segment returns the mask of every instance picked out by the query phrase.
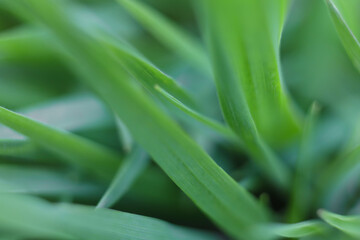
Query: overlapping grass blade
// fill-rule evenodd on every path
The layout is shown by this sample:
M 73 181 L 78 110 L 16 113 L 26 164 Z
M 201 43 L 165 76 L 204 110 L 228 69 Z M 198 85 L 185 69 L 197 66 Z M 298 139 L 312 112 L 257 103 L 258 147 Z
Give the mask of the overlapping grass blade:
M 270 2 L 262 0 L 250 1 L 241 1 L 228 0 L 220 2 L 214 1 L 202 1 L 202 11 L 207 23 L 207 30 L 212 56 L 212 63 L 222 106 L 225 115 L 239 115 L 239 110 L 245 119 L 251 115 L 259 132 L 265 140 L 275 146 L 281 145 L 295 136 L 299 132 L 298 121 L 281 81 L 281 74 L 279 64 L 279 44 L 281 31 L 286 8 L 288 1 L 280 1 Z M 277 21 L 268 21 L 269 18 Z M 237 122 L 244 121 L 238 118 Z
M 360 238 L 360 217 L 358 216 L 345 216 L 329 212 L 324 210 L 320 210 L 318 214 L 325 221 L 332 226 L 352 236 L 357 239 Z
M 65 131 L 57 129 L 8 110 L 4 108 L 0 108 L 0 123 L 1 123 L 24 135 L 29 137 L 31 140 L 61 156 L 71 164 L 75 164 L 90 171 L 100 177 L 106 179 L 110 179 L 115 172 L 115 170 L 120 163 L 121 157 L 116 153 L 98 144 Z
M 274 43 L 271 30 L 274 26 L 266 27 L 268 23 L 263 19 L 268 13 L 264 6 L 264 1 L 258 0 L 249 2 L 243 1 L 226 0 L 222 2 L 212 1 L 202 1 L 203 13 L 207 23 L 207 34 L 210 50 L 212 54 L 213 65 L 218 93 L 224 117 L 235 133 L 240 136 L 253 159 L 267 174 L 269 178 L 284 187 L 288 183 L 289 175 L 288 170 L 275 155 L 267 145 L 263 139 L 274 142 L 284 140 L 296 130 L 294 117 L 290 113 L 289 104 L 280 82 L 280 74 L 278 69 L 277 48 L 278 43 Z M 279 7 L 281 1 L 275 1 Z M 257 18 L 266 22 L 256 20 L 252 19 Z
M 180 101 L 160 87 L 160 86 L 156 85 L 155 88 L 158 92 L 162 94 L 166 99 L 179 109 L 183 111 L 183 112 L 209 127 L 227 138 L 232 139 L 230 140 L 239 141 L 236 135 L 228 128 L 222 124 L 208 117 L 201 114 L 185 105 Z
M 84 82 L 89 85 L 100 94 L 126 124 L 135 140 L 147 151 L 177 185 L 218 225 L 230 235 L 237 239 L 256 239 L 260 236 L 249 236 L 249 227 L 256 223 L 266 221 L 263 210 L 250 194 L 241 187 L 222 170 L 186 133 L 157 107 L 152 100 L 130 81 L 126 73 L 120 69 L 116 61 L 106 48 L 87 35 L 80 29 L 75 27 L 74 23 L 68 21 L 64 9 L 63 1 L 47 1 L 31 0 L 29 1 L 7 1 L 7 3 L 27 10 L 27 14 L 33 14 L 33 18 L 40 22 L 56 35 L 57 39 L 65 46 L 71 66 L 81 75 Z
M 148 90 L 156 95 L 156 90 L 154 93 L 154 85 L 159 85 L 160 86 L 182 101 L 191 106 L 195 105 L 194 101 L 176 82 L 176 81 L 162 72 L 146 60 L 140 56 L 126 48 L 109 37 L 104 36 L 102 39 L 104 42 L 104 44 L 108 46 L 119 61 L 131 75 L 133 75 L 135 79 L 139 80 Z
M 359 14 L 358 10 L 360 6 L 360 2 L 357 0 L 349 0 L 345 1 L 333 0 L 326 0 L 327 5 L 339 36 L 347 52 L 354 64 L 356 68 L 360 71 L 360 28 L 357 23 L 360 21 Z
M 151 33 L 161 42 L 184 59 L 195 65 L 197 67 L 207 73 L 211 73 L 210 65 L 204 49 L 200 42 L 190 35 L 182 30 L 168 19 L 167 19 L 159 13 L 139 1 L 119 0 L 117 1 L 124 7 Z
M 226 78 L 231 81 L 232 76 L 228 75 L 225 71 L 226 67 L 223 62 L 227 59 L 223 59 L 220 52 L 215 52 L 215 48 L 213 58 L 218 60 L 216 68 L 215 79 L 219 83 L 217 87 L 224 116 L 228 124 L 244 143 L 246 149 L 258 166 L 262 169 L 269 179 L 283 187 L 288 184 L 289 176 L 289 170 L 284 166 L 267 145 L 259 134 L 251 115 L 245 99 L 239 90 L 237 84 L 233 82 L 236 86 L 227 83 L 224 79 Z
M 111 184 L 101 199 L 97 206 L 99 208 L 109 208 L 119 200 L 127 191 L 137 179 L 139 175 L 143 173 L 144 170 L 147 166 L 149 162 L 149 158 L 147 154 L 143 150 L 139 148 L 135 148 L 131 154 L 126 158 L 125 157 L 124 162 L 119 169 Z
M 76 205 L 63 204 L 59 205 L 50 204 L 37 198 L 23 195 L 2 194 L 0 200 L 0 212 L 1 210 L 0 220 L 1 226 L 12 229 L 16 229 L 23 232 L 28 232 L 36 237 L 58 237 L 62 239 L 83 239 L 96 240 L 100 239 L 107 240 L 126 240 L 130 239 L 135 240 L 149 240 L 168 239 L 181 240 L 186 239 L 190 240 L 211 239 L 220 239 L 215 235 L 204 232 L 178 227 L 159 220 L 112 210 L 102 209 L 93 210 L 95 208 Z
M 107 32 L 99 23 L 94 27 L 84 26 L 95 37 L 102 41 L 117 57 L 119 64 L 123 65 L 129 73 L 133 75 L 137 79 L 151 92 L 157 94 L 153 86 L 158 85 L 188 105 L 194 107 L 195 104 L 193 99 L 179 86 L 175 80 L 165 74 L 153 65 L 134 49 L 130 44 L 123 40 L 120 41 L 112 35 Z M 44 55 L 49 55 L 48 58 L 55 58 L 56 47 L 51 42 L 47 41 L 48 36 L 45 32 L 33 27 L 22 27 L 22 28 L 12 32 L 4 36 L 3 51 L 0 47 L 0 53 L 2 50 L 3 57 L 9 59 L 15 58 L 23 51 L 28 52 L 33 62 L 38 55 L 35 54 L 40 50 L 34 49 L 34 45 L 40 48 Z

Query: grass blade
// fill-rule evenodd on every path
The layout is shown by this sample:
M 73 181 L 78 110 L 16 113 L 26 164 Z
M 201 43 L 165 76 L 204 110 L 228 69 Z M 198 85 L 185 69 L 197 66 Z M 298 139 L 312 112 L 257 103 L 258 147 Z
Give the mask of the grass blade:
M 149 158 L 147 154 L 141 149 L 138 148 L 133 150 L 133 152 L 128 157 L 124 159 L 124 162 L 119 169 L 111 184 L 101 199 L 96 208 L 109 208 L 119 200 L 127 191 L 140 174 L 142 173 L 147 166 L 149 162 Z
M 157 94 L 157 93 L 154 89 L 155 84 L 160 86 L 182 101 L 191 106 L 195 104 L 191 97 L 176 83 L 176 81 L 162 72 L 146 60 L 137 54 L 126 49 L 113 39 L 104 36 L 101 40 L 106 44 L 120 62 L 130 74 L 142 84 L 151 92 Z
M 112 116 L 102 103 L 94 97 L 88 94 L 75 94 L 55 99 L 51 101 L 22 109 L 19 110 L 20 113 L 28 117 L 52 126 L 69 131 L 80 131 L 86 129 L 110 125 L 112 122 Z M 0 135 L 2 139 L 21 140 L 25 139 L 26 137 L 4 126 L 0 126 Z
M 322 222 L 315 220 L 308 220 L 310 221 L 298 222 L 300 223 L 286 224 L 270 224 L 264 228 L 267 229 L 268 233 L 274 236 L 280 237 L 291 238 L 301 238 L 313 236 L 316 236 L 325 232 L 326 230 L 326 226 Z
M 176 184 L 217 224 L 230 235 L 237 239 L 255 239 L 255 236 L 248 236 L 249 227 L 258 222 L 266 221 L 262 207 L 254 200 L 252 196 L 241 187 L 232 179 L 176 124 L 156 106 L 154 102 L 132 83 L 128 81 L 127 75 L 119 68 L 117 63 L 104 47 L 78 28 L 72 22 L 68 22 L 62 1 L 45 1 L 32 0 L 28 1 L 6 1 L 10 5 L 14 4 L 22 9 L 26 9 L 28 14 L 33 14 L 33 18 L 39 21 L 52 31 L 66 48 L 68 59 L 75 70 L 81 74 L 85 83 L 90 86 L 100 94 L 126 124 L 135 140 L 145 149 Z M 234 207 L 238 211 L 233 211 Z
M 69 131 L 82 131 L 86 130 L 110 125 L 112 122 L 112 118 L 106 108 L 99 101 L 89 94 L 74 94 L 55 99 L 47 102 L 23 109 L 18 111 L 26 116 L 52 126 Z M 0 134 L 1 138 L 0 143 L 0 155 L 23 157 L 24 158 L 34 158 L 39 157 L 38 152 L 39 154 L 40 147 L 32 142 L 25 136 L 5 126 L 1 125 L 0 128 Z
M 324 210 L 320 210 L 318 213 L 320 217 L 330 225 L 354 237 L 355 238 L 359 238 L 360 236 L 360 217 L 358 216 L 344 216 L 332 213 Z
M 92 172 L 98 176 L 107 179 L 112 177 L 116 168 L 120 163 L 121 157 L 112 151 L 102 146 L 88 140 L 72 134 L 68 132 L 57 129 L 15 113 L 4 108 L 0 107 L 0 123 L 1 123 L 26 136 L 30 137 L 33 141 L 46 148 L 63 157 L 71 164 L 75 164 Z
M 283 188 L 288 184 L 289 172 L 286 166 L 276 156 L 267 145 L 263 138 L 267 136 L 281 136 L 280 131 L 284 130 L 290 121 L 287 115 L 285 96 L 279 83 L 279 78 L 270 78 L 264 73 L 270 64 L 275 76 L 280 76 L 277 67 L 277 62 L 274 44 L 269 36 L 258 36 L 253 32 L 255 27 L 260 32 L 267 33 L 268 29 L 264 28 L 265 24 L 261 26 L 251 24 L 253 18 L 257 16 L 261 19 L 260 12 L 266 11 L 260 7 L 260 0 L 248 2 L 228 0 L 221 3 L 214 1 L 203 1 L 204 15 L 208 24 L 207 28 L 209 47 L 212 54 L 214 73 L 219 97 L 224 117 L 231 128 L 244 142 L 245 148 L 259 167 L 266 173 L 268 178 Z M 249 17 L 249 19 L 238 19 L 241 14 L 235 9 L 240 9 L 244 15 Z M 277 132 L 266 135 L 265 129 Z M 294 131 L 294 125 L 291 130 L 287 129 L 286 134 Z M 258 59 L 260 48 L 264 51 Z M 267 126 L 262 125 L 261 121 L 266 121 Z M 248 69 L 251 64 L 256 69 Z M 264 99 L 258 99 L 258 96 L 264 96 Z M 268 59 L 265 63 L 260 59 Z M 276 90 L 268 85 L 276 86 Z M 239 21 L 244 24 L 236 25 Z M 254 89 L 259 92 L 254 94 Z M 281 122 L 281 126 L 276 126 Z
M 340 1 L 326 0 L 326 2 L 336 29 L 346 51 L 353 62 L 356 68 L 360 71 L 360 35 L 358 24 L 359 19 L 357 10 L 360 6 L 360 2 L 356 0 Z M 342 8 L 337 8 L 340 6 Z
M 227 138 L 229 138 L 235 141 L 238 141 L 236 135 L 228 128 L 222 124 L 214 120 L 199 113 L 185 105 L 180 101 L 160 87 L 161 86 L 155 85 L 155 89 L 165 98 L 171 103 L 179 109 L 196 120 L 206 125 Z
M 126 240 L 130 239 L 137 240 L 148 240 L 169 239 L 180 240 L 187 239 L 191 240 L 210 239 L 219 239 L 214 235 L 204 232 L 178 227 L 159 220 L 112 210 L 102 209 L 97 209 L 95 212 L 93 207 L 89 207 L 65 204 L 58 205 L 50 204 L 37 198 L 21 195 L 2 194 L 0 200 L 0 212 L 1 210 L 0 220 L 1 226 L 6 227 L 20 231 L 28 231 L 36 236 L 51 237 L 58 237 L 62 239 L 83 239 L 96 240 L 100 239 L 107 240 L 113 239 Z
M 159 13 L 139 1 L 125 0 L 118 0 L 119 3 L 124 7 L 151 33 L 161 42 L 184 59 L 188 61 L 193 64 L 200 69 L 207 73 L 211 73 L 210 65 L 208 59 L 204 50 L 200 42 L 187 33 L 180 29 L 167 19 Z
M 297 117 L 293 111 L 290 101 L 281 82 L 281 74 L 279 64 L 279 38 L 283 20 L 278 20 L 276 26 L 272 21 L 268 21 L 269 15 L 278 19 L 284 18 L 284 11 L 278 10 L 285 8 L 287 1 L 278 0 L 271 4 L 265 0 L 245 1 L 228 0 L 221 2 L 215 1 L 202 1 L 203 15 L 207 22 L 206 31 L 212 57 L 212 63 L 217 84 L 218 92 L 222 105 L 224 115 L 238 115 L 238 110 L 246 119 L 251 116 L 261 136 L 269 143 L 274 146 L 281 146 L 298 134 L 299 130 Z M 238 99 L 243 103 L 234 103 L 232 99 Z M 237 122 L 245 122 L 238 117 Z M 246 126 L 248 129 L 250 124 L 248 119 Z M 240 99 L 240 95 L 245 96 Z M 245 125 L 240 128 L 245 129 Z

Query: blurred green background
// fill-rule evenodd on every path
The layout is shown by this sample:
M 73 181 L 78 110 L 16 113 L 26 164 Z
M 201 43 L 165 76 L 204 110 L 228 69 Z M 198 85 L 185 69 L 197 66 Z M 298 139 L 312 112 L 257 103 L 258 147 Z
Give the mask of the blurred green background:
M 311 152 L 313 161 L 317 161 L 318 168 L 335 158 L 339 153 L 360 145 L 360 74 L 353 66 L 341 43 L 324 2 L 319 0 L 294 0 L 286 22 L 281 44 L 281 64 L 283 83 L 299 113 L 304 116 L 315 100 L 321 108 L 321 114 L 316 124 L 315 132 L 311 137 Z M 77 81 L 77 77 L 65 63 L 45 43 L 29 44 L 27 40 L 32 27 L 25 26 L 23 22 L 4 8 L 0 8 L 0 106 L 24 113 L 54 104 L 52 111 L 33 113 L 32 118 L 43 120 L 52 115 L 58 116 L 47 121 L 52 124 L 64 128 L 120 151 L 121 139 L 119 140 L 114 117 L 109 109 L 105 106 L 84 86 Z M 222 121 L 215 85 L 209 84 L 208 77 L 158 41 L 118 4 L 109 0 L 80 0 L 74 8 L 76 19 L 86 25 L 100 21 L 119 39 L 124 39 L 130 43 L 157 67 L 175 79 L 204 105 L 207 115 Z M 56 159 L 56 156 L 37 146 L 33 146 L 28 143 L 6 141 L 15 134 L 1 125 L 0 132 L 0 179 L 13 182 L 26 188 L 26 182 L 30 179 L 35 183 L 44 184 L 40 174 L 26 172 L 34 167 L 46 170 L 69 180 L 74 189 L 72 193 L 57 194 L 50 191 L 57 183 L 49 183 L 41 188 L 23 190 L 57 201 L 64 199 L 78 203 L 95 205 L 107 186 L 95 181 L 85 174 L 79 174 L 77 170 L 49 159 Z M 114 208 L 124 211 L 158 218 L 182 225 L 211 229 L 216 229 L 213 225 L 156 165 L 152 163 L 148 170 L 142 174 L 126 195 Z M 195 131 L 186 124 L 186 120 L 176 118 L 182 125 L 229 174 L 255 194 L 266 199 L 266 194 L 271 195 L 274 190 L 264 182 L 259 182 L 253 177 L 259 174 L 242 151 L 218 138 L 199 124 L 199 129 Z M 201 38 L 200 26 L 190 0 L 148 0 L 142 1 L 152 7 L 195 36 Z M 360 175 L 355 174 L 346 186 L 323 202 L 314 204 L 306 218 L 315 217 L 317 207 L 325 207 L 336 212 L 360 214 L 356 196 L 360 195 L 359 185 Z M 94 110 L 93 114 L 80 107 L 74 110 L 79 118 L 88 118 L 94 120 L 78 125 L 72 122 L 62 126 L 62 121 L 56 122 L 56 118 L 66 118 L 66 113 L 62 114 L 61 109 L 73 105 L 73 98 Z M 298 138 L 275 150 L 291 165 L 296 161 Z M 280 213 L 284 212 L 289 197 L 274 194 L 268 204 Z M 14 154 L 10 149 L 12 145 L 17 149 Z M 23 179 L 16 178 L 20 174 Z M 79 184 L 78 189 L 73 183 Z

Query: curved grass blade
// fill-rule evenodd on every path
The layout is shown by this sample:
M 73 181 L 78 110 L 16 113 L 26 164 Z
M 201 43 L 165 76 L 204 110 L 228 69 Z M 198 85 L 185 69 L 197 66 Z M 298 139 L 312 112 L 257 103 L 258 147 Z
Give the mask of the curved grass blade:
M 120 163 L 121 157 L 114 152 L 100 145 L 65 131 L 57 129 L 15 113 L 4 108 L 0 107 L 0 122 L 16 131 L 29 137 L 35 142 L 61 156 L 71 164 L 75 164 L 85 169 L 87 169 L 99 177 L 106 179 L 110 179 L 113 175 L 116 168 Z
M 205 51 L 201 45 L 201 43 L 190 35 L 186 33 L 159 13 L 142 3 L 138 1 L 126 0 L 118 0 L 118 2 L 130 12 L 134 18 L 135 18 L 151 33 L 161 42 L 172 50 L 180 56 L 186 60 L 190 62 L 202 70 L 207 73 L 211 73 L 210 65 L 207 57 Z
M 118 65 L 112 54 L 109 53 L 105 47 L 82 31 L 73 23 L 68 21 L 63 1 L 56 1 L 22 0 L 20 1 L 6 1 L 10 6 L 15 5 L 23 10 L 27 10 L 25 15 L 32 14 L 32 18 L 40 22 L 48 28 L 66 48 L 67 60 L 71 62 L 71 66 L 82 76 L 82 80 L 96 91 L 113 109 L 126 124 L 135 140 L 144 148 L 178 186 L 194 201 L 196 205 L 227 233 L 237 239 L 256 239 L 256 236 L 249 236 L 249 227 L 259 222 L 264 222 L 267 218 L 263 209 L 246 190 L 241 187 L 214 162 L 188 135 L 163 112 L 155 104 L 140 88 L 129 81 L 128 76 Z
M 34 106 L 19 110 L 20 113 L 28 117 L 67 131 L 76 131 L 110 125 L 112 122 L 112 116 L 102 103 L 94 97 L 89 94 L 75 94 L 63 97 L 44 103 L 38 104 Z M 26 137 L 4 126 L 0 126 L 0 135 L 1 139 L 22 140 L 26 139 Z
M 300 223 L 286 224 L 282 224 L 278 223 L 270 224 L 264 227 L 263 231 L 267 232 L 267 234 L 269 234 L 275 237 L 294 238 L 301 238 L 313 236 L 317 236 L 324 233 L 326 231 L 326 227 L 323 222 L 322 222 L 315 220 L 308 220 L 310 221 L 298 222 Z
M 356 0 L 338 1 L 330 0 L 326 0 L 327 5 L 339 36 L 343 44 L 346 51 L 356 67 L 360 72 L 360 28 L 358 25 L 359 19 L 360 1 Z
M 352 236 L 356 238 L 360 238 L 360 217 L 358 216 L 345 216 L 332 213 L 324 210 L 319 210 L 318 214 L 322 219 L 330 225 Z
M 298 118 L 295 114 L 281 80 L 279 56 L 279 38 L 284 20 L 268 21 L 269 18 L 279 19 L 284 18 L 284 11 L 279 11 L 286 6 L 285 1 L 278 0 L 270 2 L 264 0 L 246 1 L 228 0 L 220 2 L 215 0 L 208 1 L 204 0 L 202 4 L 203 16 L 207 23 L 206 29 L 209 47 L 220 100 L 222 105 L 224 115 L 243 115 L 242 119 L 252 117 L 248 122 L 246 127 L 249 128 L 250 122 L 254 121 L 258 132 L 270 145 L 278 147 L 286 143 L 299 133 Z M 238 116 L 236 122 L 245 122 Z M 245 129 L 245 125 L 240 128 Z M 233 101 L 243 102 L 238 103 Z
M 271 181 L 283 188 L 289 183 L 289 170 L 271 150 L 264 140 L 265 136 L 271 136 L 276 141 L 275 136 L 282 137 L 280 131 L 287 129 L 286 134 L 294 131 L 294 125 L 290 130 L 285 126 L 290 122 L 287 113 L 287 102 L 281 88 L 279 78 L 273 76 L 279 76 L 278 66 L 274 44 L 271 37 L 267 35 L 269 30 L 265 27 L 267 23 L 259 26 L 261 21 L 250 20 L 255 17 L 263 18 L 258 15 L 264 11 L 261 0 L 251 1 L 242 1 L 228 0 L 220 2 L 214 0 L 208 1 L 204 0 L 202 5 L 204 9 L 204 15 L 207 22 L 208 44 L 211 52 L 217 89 L 224 117 L 230 127 L 243 141 L 246 149 L 254 161 L 263 171 Z M 271 77 L 265 73 L 271 68 L 273 73 Z M 250 19 L 238 18 L 242 14 Z M 241 14 L 236 10 L 241 8 Z M 258 34 L 264 32 L 264 36 Z M 267 59 L 266 64 L 263 60 Z
M 147 154 L 140 148 L 136 148 L 128 157 L 124 159 L 124 162 L 119 169 L 111 184 L 101 199 L 96 208 L 109 208 L 119 200 L 127 191 L 137 179 L 137 178 L 144 170 L 147 166 L 149 162 L 149 158 Z
M 236 136 L 231 130 L 220 123 L 217 122 L 199 113 L 183 104 L 183 103 L 167 92 L 159 86 L 155 84 L 155 89 L 165 98 L 175 106 L 179 109 L 181 110 L 188 115 L 201 122 L 209 127 L 227 138 L 228 138 L 234 141 L 238 141 Z
M 160 86 L 182 101 L 191 106 L 194 106 L 195 104 L 191 97 L 176 83 L 176 81 L 162 72 L 142 57 L 126 48 L 109 37 L 104 36 L 100 39 L 105 42 L 103 43 L 108 46 L 119 61 L 131 75 L 147 88 L 149 91 L 154 93 L 154 85 L 159 85 Z
M 63 97 L 44 103 L 23 109 L 20 109 L 19 112 L 31 118 L 56 127 L 69 131 L 81 131 L 110 125 L 112 122 L 112 117 L 100 101 L 88 94 L 75 94 Z M 31 159 L 42 156 L 44 154 L 40 150 L 40 146 L 32 142 L 25 136 L 16 132 L 6 126 L 0 125 L 0 155 L 13 156 Z
M 146 240 L 172 239 L 175 240 L 198 240 L 207 239 L 211 240 L 220 239 L 216 236 L 209 233 L 178 227 L 156 219 L 117 211 L 104 209 L 98 209 L 94 212 L 94 208 L 82 206 L 65 204 L 58 205 L 50 204 L 37 198 L 21 195 L 2 194 L 0 198 L 0 222 L 2 227 L 7 227 L 30 235 L 49 237 L 58 237 L 62 239 L 81 239 L 96 240 L 100 239 L 107 240 Z

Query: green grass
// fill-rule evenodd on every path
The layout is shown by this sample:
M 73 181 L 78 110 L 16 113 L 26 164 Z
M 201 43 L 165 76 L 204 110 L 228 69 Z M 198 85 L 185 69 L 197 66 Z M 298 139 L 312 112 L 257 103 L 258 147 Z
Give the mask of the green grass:
M 359 105 L 360 99 L 360 44 L 360 1 L 266 0 L 201 0 L 197 1 L 125 0 L 0 0 L 0 150 L 0 239 L 91 239 L 178 240 L 237 239 L 242 240 L 293 239 L 316 240 L 359 239 L 360 217 L 359 153 L 360 143 Z

